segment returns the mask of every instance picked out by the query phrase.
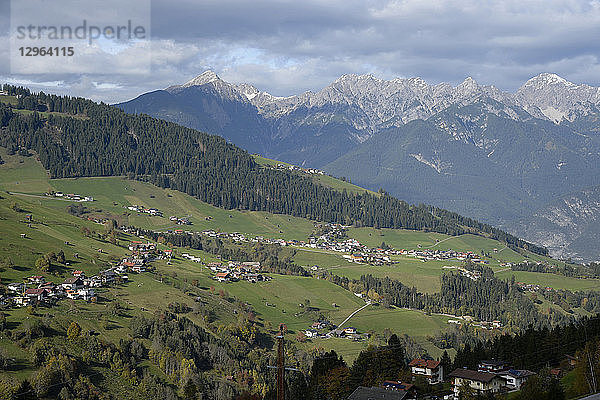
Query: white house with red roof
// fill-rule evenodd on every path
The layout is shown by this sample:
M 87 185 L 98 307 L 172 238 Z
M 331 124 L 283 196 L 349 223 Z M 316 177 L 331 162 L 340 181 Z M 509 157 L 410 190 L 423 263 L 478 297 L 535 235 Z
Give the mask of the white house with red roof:
M 412 377 L 423 376 L 428 380 L 430 384 L 435 384 L 443 381 L 444 377 L 444 373 L 443 368 L 439 361 L 432 360 L 418 359 L 413 359 L 408 365 L 411 369 Z

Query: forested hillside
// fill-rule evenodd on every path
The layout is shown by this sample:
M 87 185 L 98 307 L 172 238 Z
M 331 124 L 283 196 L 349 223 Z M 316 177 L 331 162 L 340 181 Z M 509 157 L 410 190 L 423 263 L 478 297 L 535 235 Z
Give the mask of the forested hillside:
M 425 205 L 414 206 L 383 193 L 379 197 L 368 193 L 350 194 L 321 186 L 308 179 L 280 171 L 260 168 L 248 153 L 228 143 L 224 139 L 143 115 L 129 115 L 116 108 L 83 99 L 31 93 L 25 89 L 5 85 L 5 90 L 18 96 L 17 109 L 35 110 L 45 114 L 16 112 L 8 105 L 0 105 L 1 145 L 14 152 L 24 148 L 36 151 L 42 163 L 54 178 L 86 176 L 127 175 L 185 192 L 213 205 L 229 209 L 261 210 L 351 225 L 427 230 L 454 235 L 470 232 L 488 235 L 515 247 L 526 248 L 537 253 L 546 254 L 546 249 L 530 244 L 500 230 L 448 211 Z M 77 115 L 79 118 L 67 118 L 64 114 Z

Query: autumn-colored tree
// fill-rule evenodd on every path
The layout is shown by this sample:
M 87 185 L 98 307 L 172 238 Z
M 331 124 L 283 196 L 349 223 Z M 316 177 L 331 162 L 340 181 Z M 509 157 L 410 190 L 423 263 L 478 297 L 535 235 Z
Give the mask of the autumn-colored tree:
M 67 336 L 70 341 L 74 341 L 75 340 L 80 336 L 81 332 L 81 328 L 77 322 L 73 321 L 72 321 L 68 329 L 67 330 Z

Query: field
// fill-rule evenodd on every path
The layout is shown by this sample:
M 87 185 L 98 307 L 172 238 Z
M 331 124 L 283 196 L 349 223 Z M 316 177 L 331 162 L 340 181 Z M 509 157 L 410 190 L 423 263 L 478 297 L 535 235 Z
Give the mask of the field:
M 510 278 L 513 274 L 517 282 L 522 282 L 530 284 L 537 284 L 543 287 L 551 287 L 554 289 L 563 289 L 572 291 L 589 290 L 600 290 L 600 280 L 594 279 L 582 279 L 572 278 L 554 274 L 530 272 L 526 271 L 508 271 L 496 272 L 496 275 L 500 278 Z
M 310 174 L 311 179 L 317 183 L 330 188 L 341 191 L 345 190 L 349 193 L 361 193 L 368 192 L 372 194 L 376 194 L 375 192 L 363 188 L 352 184 L 352 183 L 345 181 L 326 175 Z M 261 165 L 276 166 L 280 164 L 291 165 L 287 163 L 274 160 L 259 156 L 260 155 L 253 155 L 254 160 Z

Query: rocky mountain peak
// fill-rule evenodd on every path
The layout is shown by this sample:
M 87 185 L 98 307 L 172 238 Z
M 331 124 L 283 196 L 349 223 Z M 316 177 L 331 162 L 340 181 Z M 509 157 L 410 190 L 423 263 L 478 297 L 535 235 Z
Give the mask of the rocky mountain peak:
M 222 81 L 218 75 L 212 70 L 207 70 L 201 74 L 182 85 L 182 87 L 200 86 L 209 83 L 217 81 Z

